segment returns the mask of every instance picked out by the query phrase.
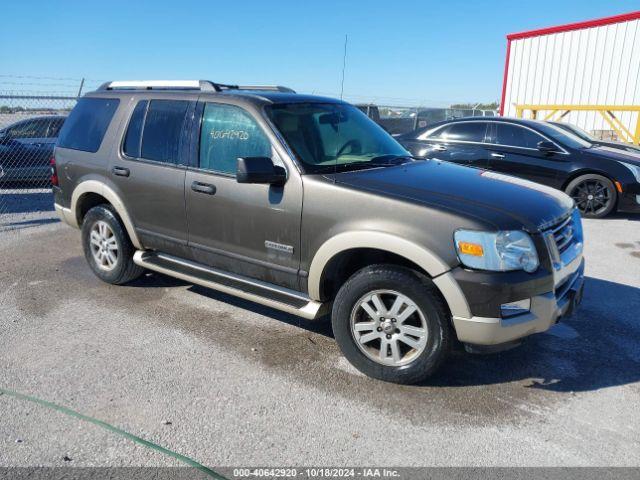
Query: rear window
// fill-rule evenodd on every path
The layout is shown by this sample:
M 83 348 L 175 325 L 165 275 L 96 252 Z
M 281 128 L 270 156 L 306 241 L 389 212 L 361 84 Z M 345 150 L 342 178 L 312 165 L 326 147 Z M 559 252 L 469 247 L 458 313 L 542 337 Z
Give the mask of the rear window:
M 110 98 L 91 98 L 85 97 L 80 99 L 64 123 L 61 129 L 57 144 L 59 147 L 95 153 L 99 149 L 107 129 L 119 104 L 119 100 Z
M 179 155 L 180 139 L 189 103 L 188 101 L 161 100 L 151 100 L 148 107 L 142 135 L 141 158 L 169 163 L 177 164 Z

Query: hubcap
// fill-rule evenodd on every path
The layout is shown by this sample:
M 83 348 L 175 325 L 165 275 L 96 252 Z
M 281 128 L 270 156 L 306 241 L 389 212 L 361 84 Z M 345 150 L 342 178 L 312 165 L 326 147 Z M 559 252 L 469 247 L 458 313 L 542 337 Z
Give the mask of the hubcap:
M 597 180 L 586 180 L 576 185 L 570 194 L 580 211 L 585 214 L 590 214 L 597 215 L 608 208 L 612 199 L 612 193 L 606 185 Z
M 407 296 L 392 290 L 378 290 L 367 293 L 357 301 L 352 311 L 350 321 L 352 335 L 359 349 L 369 358 L 377 363 L 389 366 L 400 366 L 408 364 L 417 358 L 424 350 L 427 344 L 428 332 L 426 320 L 423 314 L 416 304 Z
M 117 240 L 111 228 L 106 222 L 99 220 L 92 227 L 90 233 L 90 246 L 92 255 L 98 267 L 106 271 L 114 270 L 117 262 L 119 249 Z

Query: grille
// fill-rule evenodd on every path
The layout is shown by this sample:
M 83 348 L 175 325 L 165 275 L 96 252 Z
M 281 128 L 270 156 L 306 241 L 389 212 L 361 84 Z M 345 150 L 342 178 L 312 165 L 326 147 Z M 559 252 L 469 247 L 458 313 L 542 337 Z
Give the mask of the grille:
M 569 217 L 550 229 L 552 233 L 559 253 L 564 252 L 573 242 L 575 233 L 572 219 L 573 220 L 572 216 Z

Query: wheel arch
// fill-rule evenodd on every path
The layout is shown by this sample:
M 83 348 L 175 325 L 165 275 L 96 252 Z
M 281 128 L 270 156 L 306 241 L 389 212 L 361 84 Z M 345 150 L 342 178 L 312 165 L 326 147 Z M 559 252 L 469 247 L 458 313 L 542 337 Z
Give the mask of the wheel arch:
M 81 225 L 83 217 L 88 209 L 100 203 L 109 203 L 115 210 L 120 218 L 131 241 L 135 248 L 139 249 L 143 248 L 135 229 L 130 216 L 121 199 L 114 190 L 102 182 L 95 180 L 87 180 L 77 185 L 72 194 L 70 210 L 78 228 Z M 105 202 L 99 201 L 101 197 Z
M 580 176 L 593 174 L 602 176 L 610 180 L 615 185 L 615 179 L 608 173 L 598 169 L 594 168 L 582 168 L 584 169 L 577 170 L 570 173 L 567 178 L 563 183 L 561 187 L 562 191 L 566 191 L 566 189 L 571 182 Z
M 357 231 L 341 233 L 324 242 L 314 256 L 309 270 L 308 285 L 309 296 L 314 300 L 320 301 L 327 300 L 324 290 L 332 268 L 346 256 L 355 255 L 360 255 L 364 253 L 378 252 L 391 263 L 409 267 L 426 275 L 435 283 L 454 316 L 470 317 L 470 311 L 465 298 L 461 290 L 450 271 L 451 267 L 430 250 L 411 241 L 394 235 L 382 232 Z M 368 264 L 359 262 L 360 267 Z M 347 269 L 346 273 L 354 273 Z

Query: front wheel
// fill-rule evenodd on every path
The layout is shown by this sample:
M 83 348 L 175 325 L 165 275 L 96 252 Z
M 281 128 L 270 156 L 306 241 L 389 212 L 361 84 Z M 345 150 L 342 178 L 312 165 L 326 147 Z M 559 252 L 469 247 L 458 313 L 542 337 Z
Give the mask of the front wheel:
M 450 348 L 451 332 L 448 312 L 434 285 L 411 270 L 390 265 L 377 265 L 364 268 L 356 273 L 342 286 L 335 299 L 332 314 L 332 325 L 335 338 L 343 354 L 358 370 L 371 377 L 394 383 L 411 384 L 422 381 L 435 372 L 445 358 Z
M 614 210 L 616 204 L 617 196 L 616 190 L 612 181 L 603 176 L 595 174 L 587 174 L 579 177 L 570 182 L 565 190 L 566 193 L 573 198 L 583 217 L 588 218 L 604 218 Z

